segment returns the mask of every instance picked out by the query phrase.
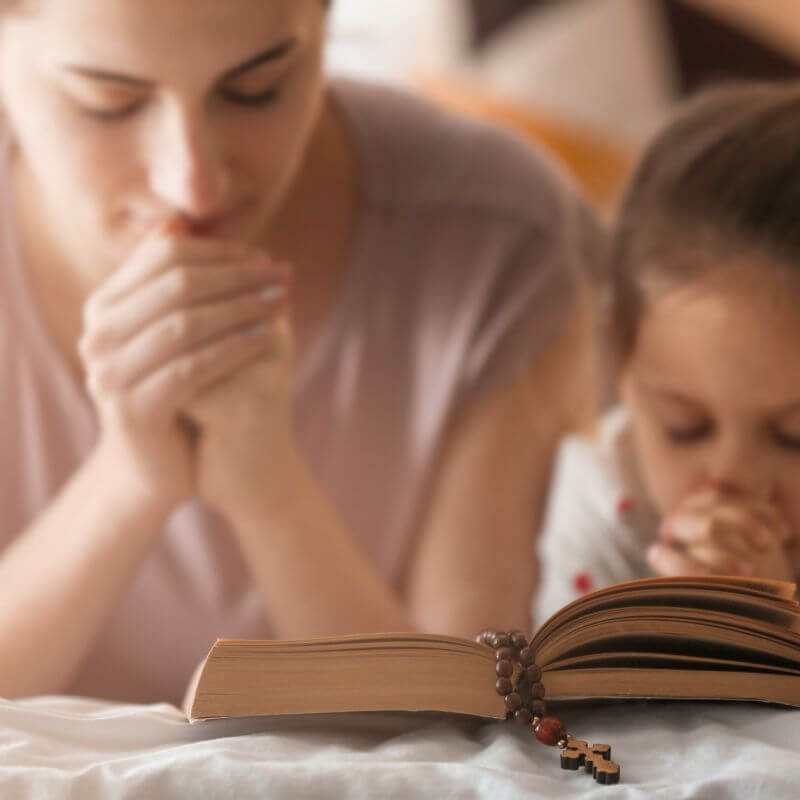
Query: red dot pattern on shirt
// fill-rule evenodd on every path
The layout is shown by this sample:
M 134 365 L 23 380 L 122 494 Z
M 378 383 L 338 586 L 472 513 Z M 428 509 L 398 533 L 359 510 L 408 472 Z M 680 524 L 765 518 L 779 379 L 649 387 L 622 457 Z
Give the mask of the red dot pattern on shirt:
M 619 514 L 624 514 L 631 511 L 633 509 L 634 503 L 633 498 L 628 496 L 624 496 L 620 498 L 617 504 L 617 510 Z
M 587 572 L 582 572 L 575 575 L 573 579 L 573 588 L 575 592 L 581 595 L 586 594 L 592 590 L 594 586 L 594 583 L 591 575 Z

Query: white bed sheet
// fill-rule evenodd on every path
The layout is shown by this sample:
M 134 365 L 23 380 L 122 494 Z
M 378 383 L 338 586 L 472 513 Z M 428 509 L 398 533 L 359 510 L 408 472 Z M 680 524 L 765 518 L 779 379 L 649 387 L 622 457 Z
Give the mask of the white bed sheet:
M 544 747 L 510 722 L 478 726 L 456 722 L 380 714 L 310 720 L 223 720 L 189 726 L 175 707 L 122 705 L 75 698 L 43 697 L 16 702 L 0 701 L 0 795 L 1 799 L 94 800 L 118 798 L 205 798 L 232 800 L 255 798 L 451 798 L 684 798 L 769 800 L 800 799 L 800 711 L 748 704 L 644 703 L 574 708 L 563 714 L 575 736 L 612 744 L 612 756 L 622 764 L 622 783 L 616 786 L 600 786 L 585 773 L 560 770 L 557 749 Z

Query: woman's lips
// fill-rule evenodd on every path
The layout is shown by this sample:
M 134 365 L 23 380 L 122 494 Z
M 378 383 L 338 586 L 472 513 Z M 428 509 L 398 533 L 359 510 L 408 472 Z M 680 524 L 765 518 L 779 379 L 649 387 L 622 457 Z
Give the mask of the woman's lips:
M 137 226 L 147 230 L 152 230 L 163 224 L 166 219 L 181 218 L 185 222 L 188 233 L 195 236 L 206 237 L 224 236 L 231 233 L 240 226 L 242 220 L 246 215 L 251 203 L 239 203 L 231 209 L 211 217 L 194 219 L 185 215 L 175 212 L 169 214 L 156 216 L 144 215 L 138 215 L 134 218 L 138 220 Z
M 241 202 L 229 210 L 205 219 L 194 220 L 187 218 L 187 223 L 190 234 L 198 236 L 218 236 L 232 233 L 240 226 L 250 207 L 249 203 Z

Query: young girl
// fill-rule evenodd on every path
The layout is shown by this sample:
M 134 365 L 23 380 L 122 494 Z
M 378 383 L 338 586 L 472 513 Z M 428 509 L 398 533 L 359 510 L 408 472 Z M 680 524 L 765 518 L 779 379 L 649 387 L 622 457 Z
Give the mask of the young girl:
M 581 233 L 595 230 L 585 206 L 526 143 L 491 127 L 453 117 L 409 95 L 353 82 L 325 80 L 322 60 L 329 3 L 318 0 L 0 0 L 0 102 L 4 124 L 0 173 L 0 697 L 69 692 L 132 701 L 179 700 L 192 671 L 216 637 L 282 638 L 376 630 L 431 630 L 471 633 L 489 624 L 529 627 L 533 570 L 513 555 L 531 547 L 539 503 L 558 435 L 568 423 L 569 382 Z M 531 422 L 535 446 L 519 432 L 519 419 Z M 503 494 L 482 491 L 495 478 Z
M 800 571 L 800 334 L 800 85 L 746 85 L 711 91 L 693 100 L 648 147 L 631 181 L 618 220 L 612 254 L 610 321 L 621 405 L 605 417 L 595 438 L 567 437 L 561 449 L 540 549 L 543 575 L 536 615 L 539 622 L 577 596 L 608 584 L 649 575 L 736 575 L 796 581 Z

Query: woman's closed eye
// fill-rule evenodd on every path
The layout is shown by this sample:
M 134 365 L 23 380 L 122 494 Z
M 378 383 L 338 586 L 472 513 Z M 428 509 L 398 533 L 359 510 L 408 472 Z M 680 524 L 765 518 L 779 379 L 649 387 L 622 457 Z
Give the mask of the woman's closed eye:
M 91 117 L 106 121 L 112 121 L 121 120 L 132 116 L 141 108 L 146 104 L 147 100 L 143 98 L 122 105 L 110 106 L 97 106 L 82 104 L 78 105 L 81 112 Z
M 261 107 L 266 106 L 276 101 L 280 94 L 280 86 L 271 86 L 258 92 L 244 92 L 238 91 L 228 88 L 221 88 L 218 90 L 222 97 L 235 104 L 243 106 L 256 107 Z
M 79 107 L 82 113 L 102 121 L 120 121 L 133 116 L 148 103 L 148 99 L 144 97 L 126 103 L 109 106 L 92 105 L 80 102 Z M 280 94 L 280 86 L 271 86 L 267 89 L 254 93 L 245 93 L 226 88 L 221 88 L 217 91 L 227 101 L 236 105 L 254 108 L 265 107 L 275 102 Z

